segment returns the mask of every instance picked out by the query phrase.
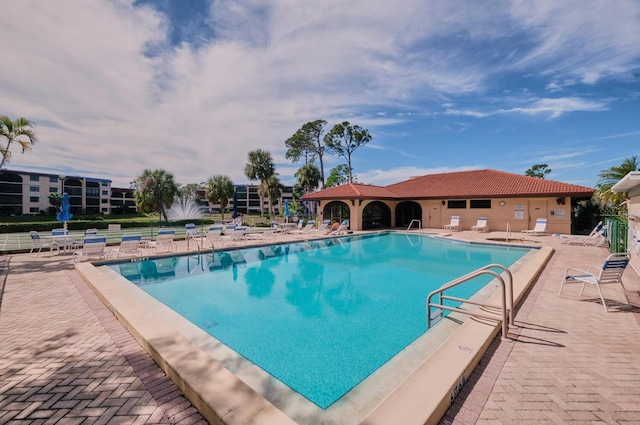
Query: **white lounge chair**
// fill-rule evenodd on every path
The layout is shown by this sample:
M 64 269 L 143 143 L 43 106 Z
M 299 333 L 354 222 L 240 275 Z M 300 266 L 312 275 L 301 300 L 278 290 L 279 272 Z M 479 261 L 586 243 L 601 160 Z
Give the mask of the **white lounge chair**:
M 607 244 L 607 240 L 605 234 L 605 229 L 603 228 L 596 233 L 592 235 L 587 236 L 583 235 L 559 235 L 562 244 L 571 245 L 593 246 L 596 247 L 603 246 Z
M 332 235 L 340 235 L 348 233 L 350 221 L 347 219 L 342 221 L 342 222 L 338 228 L 325 234 Z
M 103 259 L 107 257 L 105 250 L 106 246 L 106 236 L 88 236 L 84 238 L 82 248 L 74 251 L 73 254 L 74 262 L 81 261 L 86 258 L 87 259 L 91 258 L 96 259 Z
M 137 256 L 141 255 L 140 247 L 142 240 L 142 236 L 140 233 L 130 234 L 125 233 L 121 239 L 120 246 L 110 249 L 110 256 L 117 258 L 121 256 Z
M 323 233 L 327 231 L 331 223 L 331 220 L 329 219 L 325 219 L 327 220 L 323 220 L 321 224 L 319 226 L 317 230 L 318 231 Z
M 32 247 L 30 251 L 30 255 L 37 249 L 37 257 L 43 249 L 49 248 L 51 256 L 53 249 L 59 250 L 59 246 L 54 242 L 44 242 L 37 231 L 31 231 L 30 234 L 32 242 Z
M 209 244 L 210 244 L 212 249 L 215 249 L 215 244 L 222 241 L 221 239 L 224 228 L 224 226 L 219 224 L 211 225 L 207 231 L 204 241 Z
M 175 229 L 171 228 L 161 228 L 159 231 L 155 241 L 148 242 L 149 246 L 156 252 L 160 252 L 165 251 L 169 252 L 172 251 L 177 251 L 177 245 L 174 240 L 175 236 Z
M 303 237 L 308 234 L 313 230 L 315 225 L 315 221 L 314 220 L 310 220 L 301 228 L 299 228 L 290 232 L 291 234 L 295 234 L 300 236 Z
M 185 226 L 185 234 L 186 232 L 185 238 L 187 242 L 187 250 L 191 249 L 190 248 L 190 242 L 193 241 L 196 243 L 196 247 L 198 247 L 202 240 L 202 236 L 194 223 L 186 223 Z
M 245 237 L 247 241 L 274 242 L 276 238 L 276 228 L 269 228 L 262 232 L 245 233 Z
M 479 217 L 476 225 L 472 226 L 471 230 L 475 232 L 488 232 L 488 228 L 487 219 L 486 217 Z
M 451 219 L 450 223 L 446 225 L 444 225 L 444 229 L 447 230 L 455 231 L 456 230 L 460 231 L 461 230 L 460 223 L 460 216 L 452 216 Z
M 597 289 L 604 308 L 608 312 L 607 306 L 600 287 L 605 284 L 620 284 L 628 305 L 631 305 L 626 290 L 622 281 L 622 276 L 625 269 L 629 262 L 629 257 L 627 253 L 615 253 L 608 256 L 601 268 L 595 267 L 591 267 L 586 271 L 574 268 L 567 269 L 558 293 L 559 298 L 565 284 L 575 282 L 583 284 L 580 293 L 581 296 L 587 284 L 595 285 Z
M 544 219 L 540 218 L 536 220 L 536 224 L 534 228 L 535 229 L 525 230 L 520 231 L 523 233 L 535 235 L 543 235 L 547 234 L 547 219 Z
M 221 240 L 226 243 L 226 242 L 234 244 L 243 244 L 246 240 L 246 236 L 245 236 L 247 229 L 245 226 L 237 226 L 230 232 L 226 230 L 224 235 L 220 237 L 220 241 Z

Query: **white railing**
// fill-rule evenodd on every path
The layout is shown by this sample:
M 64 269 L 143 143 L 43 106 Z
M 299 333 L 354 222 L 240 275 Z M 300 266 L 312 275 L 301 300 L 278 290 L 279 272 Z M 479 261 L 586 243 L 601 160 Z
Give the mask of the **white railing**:
M 502 340 L 508 340 L 508 326 L 514 326 L 513 291 L 513 280 L 511 272 L 504 266 L 497 264 L 490 264 L 451 281 L 447 283 L 440 288 L 430 293 L 427 299 L 427 327 L 430 328 L 432 320 L 438 317 L 442 318 L 445 310 L 461 313 L 471 316 L 500 321 L 502 322 Z M 445 295 L 443 291 L 462 284 L 482 275 L 491 275 L 500 283 L 501 289 L 501 305 L 497 306 L 485 303 L 482 303 Z M 501 314 L 499 317 L 496 313 L 479 309 L 472 311 L 461 308 L 449 306 L 443 304 L 443 300 L 447 300 L 469 304 L 492 309 L 500 309 Z M 501 275 L 491 270 L 493 268 L 498 268 L 502 270 L 507 277 L 507 284 Z M 431 300 L 437 295 L 440 300 L 436 303 Z M 432 316 L 431 307 L 437 308 Z
M 414 222 L 418 224 L 418 229 L 421 229 L 421 220 L 417 219 L 412 219 L 408 226 L 407 231 L 410 230 L 410 229 L 414 223 Z

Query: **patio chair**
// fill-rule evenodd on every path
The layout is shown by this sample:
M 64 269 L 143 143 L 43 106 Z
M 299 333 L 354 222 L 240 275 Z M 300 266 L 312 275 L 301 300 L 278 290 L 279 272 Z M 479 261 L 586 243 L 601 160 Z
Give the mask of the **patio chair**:
M 308 234 L 313 230 L 315 225 L 315 221 L 314 220 L 310 220 L 301 228 L 296 229 L 290 232 L 291 234 L 295 234 L 303 237 L 303 236 Z
M 275 241 L 276 237 L 276 228 L 269 228 L 263 232 L 245 233 L 245 237 L 247 241 L 273 242 Z
M 628 305 L 631 305 L 626 290 L 622 281 L 622 276 L 625 269 L 629 262 L 629 257 L 627 253 L 615 253 L 608 256 L 601 268 L 595 267 L 591 267 L 586 271 L 574 268 L 567 269 L 558 293 L 558 297 L 560 297 L 565 284 L 575 282 L 582 283 L 580 294 L 581 296 L 587 284 L 594 285 L 597 289 L 605 311 L 609 312 L 601 290 L 601 285 L 610 284 L 620 284 Z
M 198 247 L 199 246 L 202 239 L 202 236 L 194 223 L 187 223 L 186 225 L 185 223 L 185 228 L 186 236 L 185 236 L 187 243 L 187 250 L 189 250 L 190 244 L 192 240 L 196 242 L 196 247 Z
M 540 218 L 536 220 L 536 224 L 534 228 L 535 229 L 525 230 L 520 231 L 523 233 L 534 235 L 543 235 L 547 234 L 547 219 L 544 219 Z
M 214 249 L 217 242 L 222 242 L 222 239 L 221 239 L 224 228 L 224 225 L 214 225 L 216 224 L 210 226 L 205 235 L 204 242 L 210 244 L 212 249 Z
M 130 234 L 125 233 L 121 239 L 120 246 L 110 249 L 110 256 L 117 258 L 122 255 L 127 256 L 137 256 L 141 255 L 140 247 L 142 240 L 142 236 L 140 233 Z
M 226 231 L 224 235 L 219 238 L 224 242 L 227 242 L 235 244 L 243 244 L 246 240 L 246 236 L 245 236 L 247 229 L 245 226 L 237 226 L 230 232 Z
M 175 236 L 175 229 L 171 228 L 161 228 L 158 232 L 158 234 L 155 241 L 148 242 L 148 244 L 156 253 L 164 251 L 168 252 L 173 251 L 177 251 L 177 245 L 174 240 Z
M 107 254 L 105 253 L 106 243 L 106 236 L 88 236 L 84 238 L 82 248 L 74 251 L 73 254 L 74 262 L 79 262 L 86 258 L 102 259 L 106 258 Z
M 449 224 L 445 225 L 444 226 L 444 230 L 449 230 L 453 231 L 457 230 L 459 231 L 461 230 L 460 221 L 460 216 L 451 216 L 451 220 Z
M 350 221 L 347 219 L 342 221 L 342 222 L 338 228 L 325 234 L 332 235 L 340 235 L 348 233 Z
M 43 248 L 44 249 L 48 248 L 50 252 L 50 255 L 52 255 L 53 248 L 59 251 L 59 247 L 54 241 L 50 242 L 44 242 L 37 231 L 31 231 L 30 234 L 32 242 L 32 247 L 30 251 L 30 255 L 37 249 L 37 255 L 38 257 Z
M 488 232 L 488 230 L 487 217 L 479 217 L 476 225 L 472 226 L 471 230 L 475 232 Z
M 562 244 L 571 245 L 575 245 L 592 246 L 596 247 L 603 246 L 607 244 L 607 240 L 605 234 L 606 228 L 602 228 L 596 233 L 588 236 L 582 235 L 559 235 L 560 241 Z
M 318 232 L 322 232 L 323 233 L 327 231 L 331 223 L 331 220 L 329 219 L 325 219 L 327 220 L 323 220 L 322 222 L 319 226 L 317 230 Z

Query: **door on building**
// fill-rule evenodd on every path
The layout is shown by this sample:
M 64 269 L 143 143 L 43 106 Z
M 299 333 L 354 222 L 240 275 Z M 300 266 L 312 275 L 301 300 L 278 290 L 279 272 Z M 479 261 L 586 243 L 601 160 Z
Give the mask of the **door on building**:
M 441 215 L 442 205 L 440 201 L 429 201 L 427 205 L 426 217 L 428 221 L 426 222 L 428 223 L 426 227 L 433 228 L 441 228 L 442 226 Z
M 528 218 L 529 220 L 527 229 L 532 229 L 535 224 L 536 220 L 540 218 L 547 219 L 548 217 L 547 205 L 547 201 L 535 200 L 529 200 L 529 205 Z

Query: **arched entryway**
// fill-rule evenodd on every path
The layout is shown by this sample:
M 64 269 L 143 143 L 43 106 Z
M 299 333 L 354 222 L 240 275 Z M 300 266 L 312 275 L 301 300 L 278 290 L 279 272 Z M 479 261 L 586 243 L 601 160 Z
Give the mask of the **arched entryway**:
M 363 211 L 362 222 L 362 229 L 365 230 L 384 228 L 391 227 L 391 212 L 389 207 L 384 203 L 379 201 L 375 201 L 365 206 Z
M 422 221 L 422 208 L 420 204 L 416 202 L 410 201 L 400 202 L 396 207 L 395 212 L 395 227 L 401 227 L 406 228 L 410 224 L 412 220 L 416 219 Z
M 350 220 L 350 210 L 349 206 L 345 203 L 341 201 L 333 201 L 324 206 L 323 212 L 323 220 L 328 220 L 341 222 L 344 220 Z

